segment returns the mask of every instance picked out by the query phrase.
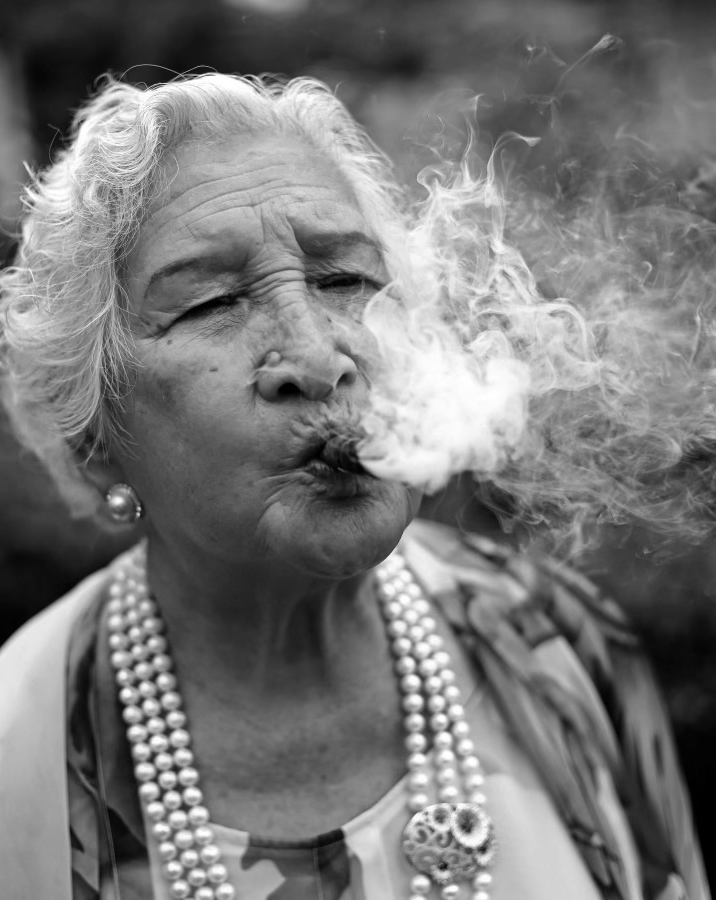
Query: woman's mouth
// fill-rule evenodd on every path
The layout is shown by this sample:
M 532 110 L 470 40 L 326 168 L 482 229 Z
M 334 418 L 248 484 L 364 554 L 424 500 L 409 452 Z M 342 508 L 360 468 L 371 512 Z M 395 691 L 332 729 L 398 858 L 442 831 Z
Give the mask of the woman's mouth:
M 359 488 L 359 484 L 367 479 L 373 479 L 372 475 L 367 472 L 358 459 L 356 450 L 357 446 L 357 440 L 335 435 L 322 442 L 316 447 L 308 461 L 301 467 L 315 478 L 329 486 L 351 488 L 350 493 L 355 493 Z

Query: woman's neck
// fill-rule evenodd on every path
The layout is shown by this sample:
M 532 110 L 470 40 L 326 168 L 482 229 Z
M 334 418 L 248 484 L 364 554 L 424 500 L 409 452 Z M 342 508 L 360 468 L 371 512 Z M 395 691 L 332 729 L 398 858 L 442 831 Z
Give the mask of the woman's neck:
M 205 565 L 167 551 L 161 543 L 150 543 L 148 570 L 150 588 L 160 605 L 181 680 L 208 687 L 217 701 L 223 696 L 234 705 L 241 694 L 255 704 L 294 704 L 298 698 L 318 697 L 336 700 L 376 677 L 387 674 L 388 656 L 387 641 L 374 594 L 374 586 L 370 574 L 342 581 L 312 578 L 260 562 L 220 566 L 213 560 Z

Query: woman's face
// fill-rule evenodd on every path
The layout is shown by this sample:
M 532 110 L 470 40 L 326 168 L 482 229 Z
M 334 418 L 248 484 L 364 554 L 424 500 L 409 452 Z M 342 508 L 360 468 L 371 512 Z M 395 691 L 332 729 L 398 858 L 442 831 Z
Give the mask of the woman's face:
M 326 421 L 355 416 L 367 401 L 367 367 L 374 346 L 361 318 L 365 304 L 386 279 L 381 249 L 359 210 L 348 185 L 327 159 L 295 137 L 241 137 L 214 144 L 186 146 L 178 154 L 178 175 L 152 211 L 127 262 L 128 307 L 140 365 L 122 422 L 130 438 L 128 449 L 113 447 L 113 457 L 146 506 L 150 529 L 161 539 L 227 560 L 286 565 L 317 575 L 344 577 L 374 565 L 391 550 L 414 513 L 418 497 L 403 486 L 363 476 L 344 476 L 315 461 Z

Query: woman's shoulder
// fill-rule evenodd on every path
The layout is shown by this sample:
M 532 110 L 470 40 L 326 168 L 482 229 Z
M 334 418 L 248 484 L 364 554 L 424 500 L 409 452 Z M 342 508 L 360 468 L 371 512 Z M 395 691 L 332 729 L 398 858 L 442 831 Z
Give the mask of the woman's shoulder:
M 403 546 L 407 559 L 429 588 L 452 607 L 448 594 L 458 592 L 464 605 L 466 600 L 478 602 L 484 613 L 486 606 L 509 617 L 531 642 L 537 643 L 557 631 L 574 643 L 582 632 L 587 621 L 609 640 L 635 649 L 639 642 L 624 611 L 591 580 L 572 566 L 539 553 L 526 553 L 493 538 L 426 520 L 415 520 L 406 533 Z

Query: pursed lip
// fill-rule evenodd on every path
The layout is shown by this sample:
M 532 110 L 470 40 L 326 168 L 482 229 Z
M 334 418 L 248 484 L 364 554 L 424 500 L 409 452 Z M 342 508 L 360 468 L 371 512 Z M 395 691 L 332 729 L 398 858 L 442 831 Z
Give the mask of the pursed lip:
M 357 450 L 360 438 L 354 429 L 329 428 L 325 430 L 323 435 L 318 436 L 308 444 L 299 462 L 299 467 L 309 470 L 318 475 L 322 473 L 329 474 L 348 475 L 372 477 L 362 465 L 359 460 Z

